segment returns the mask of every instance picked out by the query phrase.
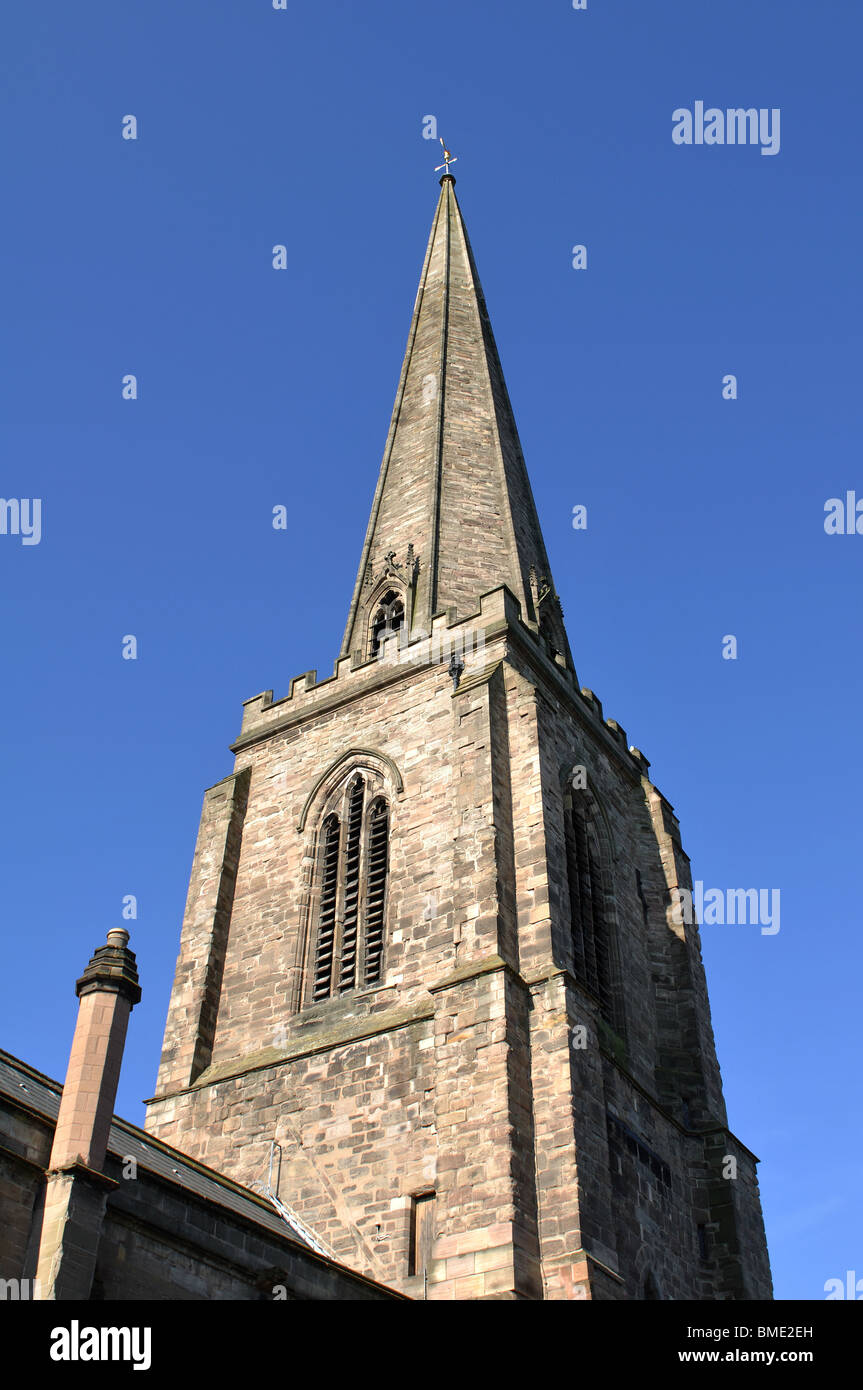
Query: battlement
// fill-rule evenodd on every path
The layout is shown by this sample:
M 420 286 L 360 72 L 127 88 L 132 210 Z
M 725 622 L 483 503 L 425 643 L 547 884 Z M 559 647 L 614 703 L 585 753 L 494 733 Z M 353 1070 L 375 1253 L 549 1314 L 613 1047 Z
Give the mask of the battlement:
M 454 655 L 464 663 L 462 675 L 464 679 L 482 667 L 485 647 L 516 624 L 523 626 L 519 602 L 505 586 L 481 596 L 479 610 L 461 619 L 456 619 L 451 612 L 437 615 L 433 620 L 431 632 L 413 630 L 413 636 L 401 631 L 385 639 L 376 657 L 360 658 L 358 653 L 336 659 L 332 674 L 319 680 L 314 669 L 290 679 L 288 694 L 274 701 L 272 690 L 265 691 L 244 702 L 242 726 L 235 748 L 250 738 L 258 737 L 288 714 L 304 706 L 315 707 L 322 693 L 334 695 L 347 687 L 361 690 L 366 686 L 400 678 L 409 671 L 449 663 Z
M 629 745 L 626 732 L 615 719 L 604 718 L 601 702 L 594 692 L 583 686 L 579 692 L 598 720 L 609 732 L 616 742 L 639 766 L 645 776 L 650 766 L 650 762 L 638 748 Z
M 538 630 L 537 624 L 524 620 L 518 599 L 505 585 L 480 596 L 479 610 L 459 620 L 452 611 L 435 616 L 430 633 L 401 631 L 385 639 L 377 656 L 361 659 L 358 653 L 335 660 L 332 674 L 319 679 L 314 669 L 291 678 L 287 694 L 274 701 L 272 689 L 263 692 L 243 702 L 243 720 L 233 751 L 266 736 L 287 718 L 306 709 L 312 712 L 331 697 L 356 692 L 403 677 L 408 672 L 448 664 L 455 656 L 463 665 L 459 681 L 466 681 L 483 670 L 487 645 L 515 631 L 528 638 L 531 646 L 553 667 L 556 677 L 569 687 L 569 693 L 614 742 L 627 761 L 634 763 L 642 776 L 647 776 L 650 762 L 639 749 L 628 746 L 626 731 L 613 719 L 604 719 L 601 701 L 589 688 L 579 686 L 576 673 Z

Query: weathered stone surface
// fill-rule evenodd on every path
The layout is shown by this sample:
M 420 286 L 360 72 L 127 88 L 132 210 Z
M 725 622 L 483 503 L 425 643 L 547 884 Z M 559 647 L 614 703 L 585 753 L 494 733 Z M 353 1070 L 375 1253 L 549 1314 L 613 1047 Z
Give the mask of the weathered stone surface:
M 400 1296 L 357 1275 L 301 1244 L 263 1197 L 237 1189 L 235 1185 L 148 1138 L 133 1126 L 114 1120 L 104 1174 L 76 1167 L 45 1174 L 53 1142 L 61 1087 L 0 1052 L 0 1282 L 0 1299 L 68 1301 L 191 1300 L 389 1300 Z
M 422 1297 L 411 1234 L 413 1206 L 433 1189 L 435 1238 L 426 1271 L 429 1298 L 609 1299 L 770 1297 L 770 1281 L 753 1158 L 728 1132 L 696 927 L 672 922 L 671 889 L 692 883 L 674 811 L 648 777 L 649 763 L 575 676 L 497 356 L 452 185 L 445 177 L 341 657 L 331 678 L 297 677 L 282 700 L 268 692 L 246 702 L 233 776 L 207 794 L 156 1095 L 148 1106 L 148 1130 L 246 1184 L 265 1174 L 272 1140 L 281 1146 L 283 1180 L 304 1220 L 352 1267 Z M 325 804 L 356 769 L 390 805 L 389 878 L 381 981 L 314 1004 L 310 988 L 320 898 L 319 835 Z M 576 766 L 585 769 L 599 859 L 608 949 L 608 1000 L 600 1000 L 576 950 L 568 825 Z M 392 636 L 370 660 L 369 626 L 377 597 L 390 585 L 403 598 L 411 642 Z M 734 1184 L 720 1177 L 725 1152 L 740 1160 Z M 464 654 L 454 678 L 446 669 L 452 647 Z

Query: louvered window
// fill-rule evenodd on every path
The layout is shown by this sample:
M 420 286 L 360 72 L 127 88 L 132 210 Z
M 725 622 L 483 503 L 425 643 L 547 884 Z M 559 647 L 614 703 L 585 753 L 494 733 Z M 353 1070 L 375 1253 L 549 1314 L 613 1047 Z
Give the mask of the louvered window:
M 335 938 L 336 902 L 340 832 L 339 818 L 335 815 L 329 815 L 324 823 L 322 839 L 321 888 L 319 926 L 314 972 L 313 996 L 315 1000 L 328 997 L 331 991 Z
M 369 798 L 364 777 L 354 776 L 342 801 L 342 816 L 333 812 L 326 817 L 321 828 L 318 865 L 319 898 L 311 992 L 313 1003 L 357 989 L 358 985 L 373 986 L 382 980 L 389 859 L 389 805 L 384 797 Z
M 377 983 L 381 977 L 385 902 L 388 871 L 388 841 L 389 813 L 386 801 L 380 799 L 373 804 L 369 820 L 365 959 L 365 982 L 369 985 Z
M 566 845 L 572 919 L 572 932 L 576 974 L 599 999 L 601 1015 L 619 1034 L 623 1031 L 622 1020 L 615 990 L 615 959 L 612 947 L 612 927 L 608 917 L 606 889 L 603 878 L 599 836 L 593 819 L 584 807 L 575 804 L 567 814 Z
M 343 993 L 354 988 L 356 983 L 360 900 L 360 862 L 364 791 L 364 784 L 360 778 L 352 783 L 349 792 L 344 874 L 344 898 L 342 928 L 342 944 L 339 975 L 339 992 Z

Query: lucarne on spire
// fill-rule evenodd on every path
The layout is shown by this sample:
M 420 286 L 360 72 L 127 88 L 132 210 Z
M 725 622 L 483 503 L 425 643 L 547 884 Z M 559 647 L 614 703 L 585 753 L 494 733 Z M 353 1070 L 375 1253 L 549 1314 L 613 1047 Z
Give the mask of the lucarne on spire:
M 570 668 L 571 657 L 512 410 L 483 295 L 447 158 L 438 203 L 426 252 L 397 393 L 341 652 L 364 659 L 371 653 L 371 630 L 378 607 L 395 593 L 405 599 L 405 624 L 411 636 L 431 633 L 432 618 L 442 613 L 462 620 L 478 610 L 480 595 L 506 584 L 518 600 L 524 620 L 539 627 Z

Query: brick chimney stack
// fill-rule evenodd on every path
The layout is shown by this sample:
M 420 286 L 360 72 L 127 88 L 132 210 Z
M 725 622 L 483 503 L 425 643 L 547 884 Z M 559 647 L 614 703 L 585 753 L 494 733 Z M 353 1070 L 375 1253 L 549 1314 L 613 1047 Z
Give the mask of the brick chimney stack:
M 120 928 L 109 931 L 106 946 L 98 947 L 75 987 L 80 1003 L 46 1179 L 45 1205 L 38 1257 L 37 1285 L 41 1299 L 89 1299 L 107 1196 L 117 1184 L 102 1173 L 117 1090 L 129 1016 L 141 996 L 134 953 L 128 950 L 129 933 Z

